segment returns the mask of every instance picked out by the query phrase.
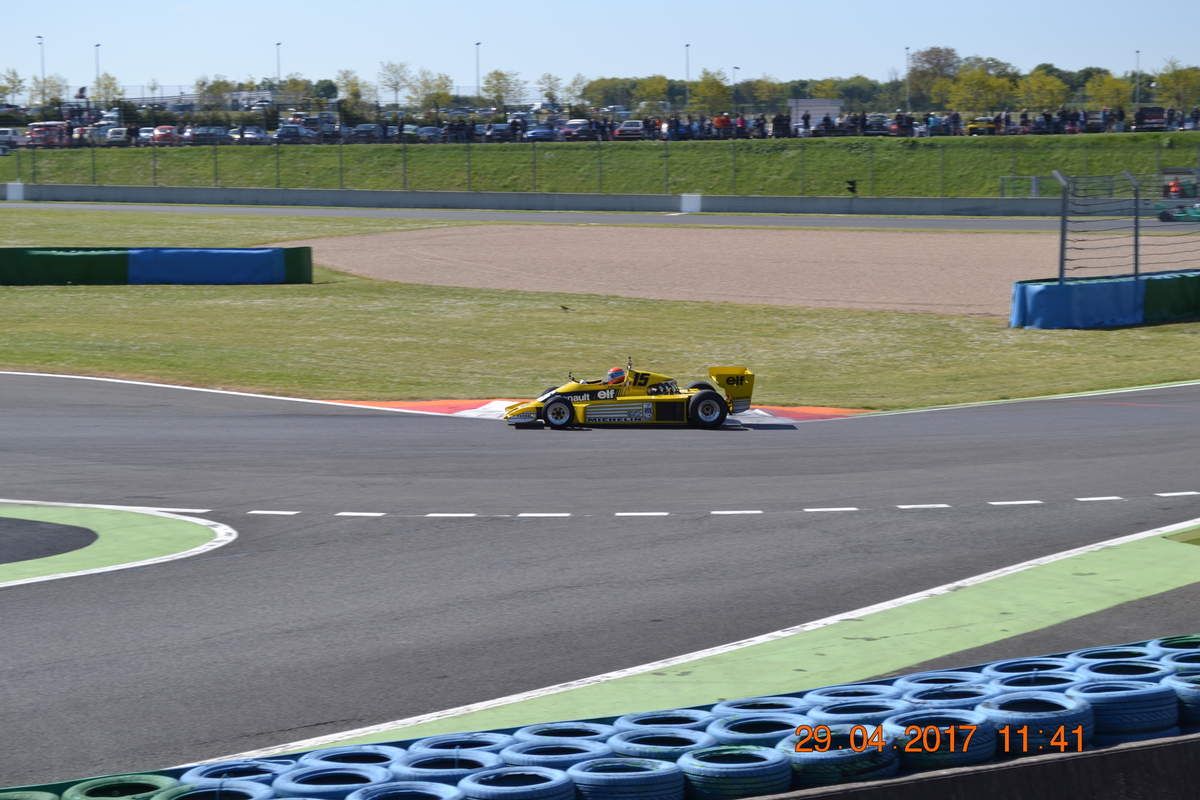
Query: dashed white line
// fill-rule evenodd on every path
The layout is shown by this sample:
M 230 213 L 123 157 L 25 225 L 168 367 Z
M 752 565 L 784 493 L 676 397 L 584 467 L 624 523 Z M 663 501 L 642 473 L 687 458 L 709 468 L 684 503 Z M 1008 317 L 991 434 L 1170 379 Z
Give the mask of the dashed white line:
M 1180 491 L 1176 492 L 1156 493 L 1156 496 L 1163 497 L 1168 497 L 1191 496 L 1200 495 L 1200 491 Z
M 615 512 L 613 516 L 620 517 L 659 517 L 668 516 L 670 512 L 664 512 L 655 511 L 653 512 Z
M 477 513 L 463 512 L 434 512 L 425 514 L 425 517 L 430 518 L 472 518 L 477 516 Z
M 951 504 L 937 503 L 931 504 L 920 504 L 898 505 L 896 507 L 901 510 L 935 509 L 951 508 Z
M 300 514 L 300 511 L 277 510 L 252 510 L 245 512 L 249 515 L 266 515 L 287 516 L 291 516 Z
M 761 510 L 714 510 L 709 512 L 712 515 L 756 515 L 765 513 Z
M 856 507 L 815 507 L 813 508 L 804 508 L 803 512 L 851 512 L 861 510 Z
M 1077 501 L 1082 502 L 1119 501 L 1125 499 L 1120 496 L 1096 496 L 1094 497 L 1080 497 L 1074 499 Z
M 1039 500 L 1016 500 L 1012 501 L 991 501 L 987 504 L 995 506 L 1009 506 L 1032 505 L 1036 505 L 1043 504 L 1043 501 Z
M 516 515 L 521 518 L 561 518 L 570 517 L 572 513 L 566 512 L 526 512 Z
M 386 514 L 382 512 L 337 512 L 334 516 L 343 517 L 363 517 L 376 518 L 386 516 Z

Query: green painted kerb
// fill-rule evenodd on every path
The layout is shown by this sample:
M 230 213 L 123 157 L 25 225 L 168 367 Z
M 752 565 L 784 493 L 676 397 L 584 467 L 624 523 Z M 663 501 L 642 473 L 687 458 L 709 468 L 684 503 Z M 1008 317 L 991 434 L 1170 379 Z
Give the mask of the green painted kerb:
M 131 511 L 0 503 L 0 516 L 81 527 L 92 530 L 98 538 L 89 546 L 73 551 L 37 559 L 0 564 L 0 586 L 11 581 L 120 565 L 176 554 L 202 545 L 214 539 L 213 531 L 202 524 Z
M 1200 549 L 1165 537 L 1153 537 L 1083 554 L 867 616 L 672 667 L 425 724 L 400 728 L 347 741 L 357 743 L 414 738 L 442 733 L 510 727 L 548 721 L 610 716 L 637 711 L 706 704 L 729 698 L 792 692 L 902 672 L 911 665 L 1058 624 L 1141 598 L 1193 584 L 1200 578 Z M 1200 537 L 1200 528 L 1174 535 Z M 803 592 L 802 577 L 794 591 Z M 1147 631 L 1148 638 L 1162 632 Z

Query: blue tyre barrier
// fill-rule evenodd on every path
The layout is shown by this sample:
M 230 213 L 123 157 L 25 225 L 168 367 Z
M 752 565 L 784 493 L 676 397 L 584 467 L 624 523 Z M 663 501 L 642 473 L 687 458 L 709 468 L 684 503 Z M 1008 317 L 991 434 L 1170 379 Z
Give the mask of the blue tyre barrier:
M 796 736 L 791 736 L 776 744 L 776 749 L 784 753 L 790 761 L 793 772 L 792 781 L 794 789 L 833 785 L 839 783 L 880 779 L 894 776 L 899 772 L 900 764 L 895 739 L 885 739 L 882 748 L 873 745 L 867 746 L 865 734 L 857 726 L 839 725 L 830 727 L 830 739 L 827 749 L 821 750 L 810 749 L 804 752 L 797 752 L 796 748 L 801 740 Z M 804 746 L 811 748 L 815 743 L 810 739 Z
M 508 734 L 484 732 L 446 734 L 424 738 L 412 743 L 408 748 L 409 753 L 415 753 L 421 751 L 452 752 L 462 750 L 481 750 L 491 752 L 498 752 L 516 741 L 515 737 Z
M 564 771 L 549 768 L 532 766 L 512 766 L 488 770 L 470 775 L 460 781 L 458 787 L 469 800 L 575 800 L 575 786 Z
M 1079 675 L 1090 681 L 1135 681 L 1158 682 L 1175 672 L 1172 668 L 1159 662 L 1128 660 L 1110 660 L 1081 665 L 1075 670 Z
M 1182 674 L 1192 672 L 1200 672 L 1200 651 L 1194 652 L 1181 652 L 1177 654 L 1163 655 L 1158 658 L 1158 662 L 1175 670 L 1176 674 Z
M 271 786 L 255 781 L 221 780 L 209 780 L 191 784 L 180 785 L 153 795 L 154 800 L 266 800 L 275 796 Z
M 518 742 L 500 751 L 499 755 L 506 764 L 512 766 L 538 766 L 561 770 L 565 770 L 571 765 L 592 759 L 614 757 L 614 751 L 607 743 L 588 740 L 562 740 L 558 741 L 532 741 Z
M 1007 677 L 1011 675 L 1047 671 L 1071 671 L 1077 665 L 1065 658 L 1041 657 L 1043 658 L 1023 658 L 1009 659 L 992 662 L 983 667 L 982 674 L 988 678 L 995 679 Z
M 340 765 L 334 766 L 321 764 L 300 766 L 277 777 L 271 785 L 277 797 L 320 798 L 327 800 L 341 800 L 351 793 L 370 785 L 392 781 L 392 774 L 387 768 L 375 765 Z
M 253 781 L 269 785 L 279 775 L 296 768 L 296 761 L 288 760 L 254 759 L 250 760 L 237 760 L 200 765 L 189 770 L 180 776 L 179 782 L 183 784 L 194 784 L 202 781 L 223 780 Z
M 63 792 L 63 800 L 96 800 L 101 797 L 110 800 L 147 800 L 157 793 L 178 786 L 178 781 L 173 778 L 151 774 L 129 774 L 125 775 L 103 777 L 85 781 L 73 785 Z
M 470 774 L 504 766 L 504 762 L 498 754 L 490 751 L 480 750 L 440 751 L 410 751 L 408 754 L 394 761 L 390 768 L 395 780 L 406 781 L 425 781 L 454 785 Z
M 979 703 L 1001 694 L 1003 690 L 991 684 L 958 684 L 935 687 L 930 687 L 907 692 L 900 699 L 911 704 L 914 709 L 943 710 L 956 709 L 971 710 Z
M 792 767 L 788 757 L 774 748 L 754 746 L 724 746 L 703 749 L 684 754 L 677 762 L 685 777 L 688 796 L 694 800 L 720 800 L 724 798 L 745 798 L 786 792 L 791 787 Z
M 38 791 L 0 791 L 0 800 L 60 800 L 59 795 L 50 792 Z
M 1144 645 L 1156 655 L 1171 655 L 1186 652 L 1200 652 L 1200 633 L 1195 634 L 1167 637 L 1151 640 Z
M 901 689 L 889 684 L 846 684 L 820 688 L 806 692 L 802 699 L 810 702 L 810 708 L 833 703 L 854 700 L 865 700 L 883 698 L 897 698 L 903 693 Z
M 717 718 L 704 729 L 722 745 L 753 745 L 772 747 L 784 738 L 795 733 L 798 726 L 814 724 L 809 718 L 798 714 L 777 713 Z
M 405 750 L 399 747 L 386 745 L 351 745 L 315 750 L 301 756 L 299 760 L 300 765 L 317 764 L 368 764 L 386 767 L 405 754 Z
M 803 698 L 786 696 L 761 696 L 722 701 L 711 708 L 710 713 L 716 717 L 736 716 L 741 717 L 756 715 L 773 715 L 782 713 L 801 714 L 815 703 Z
M 1078 665 L 1088 664 L 1101 661 L 1122 660 L 1153 660 L 1157 656 L 1150 648 L 1143 646 L 1124 646 L 1120 647 L 1101 647 L 1089 648 L 1073 651 L 1067 655 L 1067 659 Z
M 583 800 L 682 800 L 685 789 L 685 780 L 682 771 L 675 763 L 652 759 L 624 758 L 610 758 L 583 762 L 568 768 L 567 775 L 575 785 L 578 795 Z
M 1173 688 L 1164 685 L 1137 680 L 1121 681 L 1087 681 L 1067 690 L 1066 695 L 1090 703 L 1095 721 L 1093 740 L 1095 745 L 1110 745 L 1132 740 L 1142 734 L 1163 731 L 1179 726 L 1178 700 Z M 1155 735 L 1169 735 L 1164 732 Z
M 1162 685 L 1171 688 L 1176 695 L 1179 705 L 1180 725 L 1190 729 L 1200 727 L 1200 673 L 1187 673 L 1170 676 L 1162 681 Z
M 1043 692 L 1012 692 L 983 702 L 976 707 L 997 729 L 1004 729 L 1009 733 L 1008 737 L 1000 736 L 1000 756 L 1021 756 L 1054 751 L 1055 744 L 1051 741 L 1060 729 L 1068 734 L 1078 726 L 1082 726 L 1082 739 L 1085 746 L 1091 742 L 1094 729 L 1094 719 L 1090 705 L 1085 701 L 1070 697 L 1063 693 Z M 1012 734 L 1023 726 L 1028 728 L 1019 738 Z
M 914 709 L 911 703 L 895 698 L 879 697 L 881 698 L 840 702 L 816 707 L 808 711 L 807 715 L 815 724 L 828 726 L 841 725 L 873 725 L 880 724 L 888 717 Z
M 627 756 L 637 758 L 656 758 L 661 760 L 674 761 L 689 751 L 717 745 L 717 740 L 706 732 L 689 729 L 661 728 L 619 732 L 608 739 L 607 743 L 618 756 Z
M 590 722 L 557 722 L 531 725 L 523 727 L 515 731 L 513 735 L 518 741 L 532 741 L 549 740 L 553 741 L 574 740 L 584 740 L 603 741 L 618 731 L 615 727 L 607 724 Z
M 392 781 L 363 788 L 348 795 L 346 800 L 464 800 L 464 795 L 457 787 L 438 783 L 410 781 Z
M 919 771 L 976 765 L 993 760 L 997 752 L 997 737 L 995 727 L 984 714 L 972 710 L 947 708 L 935 710 L 920 709 L 896 715 L 883 722 L 884 738 L 896 741 L 901 765 L 905 770 Z
M 692 709 L 673 709 L 657 711 L 627 714 L 617 718 L 613 723 L 618 731 L 639 730 L 650 728 L 665 728 L 703 730 L 713 721 L 714 717 L 711 712 Z
M 991 679 L 978 672 L 945 670 L 946 671 L 932 671 L 916 673 L 899 677 L 893 680 L 892 685 L 899 690 L 901 695 L 918 690 L 945 686 L 969 684 L 986 684 Z
M 1086 681 L 1086 678 L 1073 671 L 1049 671 L 1045 672 L 1020 673 L 994 680 L 992 685 L 1003 692 L 1022 691 L 1041 691 L 1064 692 L 1070 687 Z

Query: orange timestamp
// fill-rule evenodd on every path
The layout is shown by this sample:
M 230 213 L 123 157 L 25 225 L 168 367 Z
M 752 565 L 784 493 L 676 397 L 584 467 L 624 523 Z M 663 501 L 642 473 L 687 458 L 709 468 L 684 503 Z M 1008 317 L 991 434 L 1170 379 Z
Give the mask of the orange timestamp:
M 1055 752 L 1081 752 L 1085 749 L 1084 728 L 1082 724 L 1069 728 L 1063 724 L 1046 728 L 1031 728 L 1027 725 L 1014 726 L 1004 725 L 997 727 L 997 749 L 999 753 L 1020 755 Z
M 869 726 L 853 725 L 846 734 L 835 734 L 828 725 L 801 725 L 796 728 L 795 751 L 800 753 L 848 750 L 854 752 L 863 752 L 873 749 L 880 752 L 890 748 L 903 753 L 952 753 L 967 752 L 979 726 L 971 724 L 942 725 L 907 725 L 902 737 L 891 741 L 886 735 L 882 725 Z

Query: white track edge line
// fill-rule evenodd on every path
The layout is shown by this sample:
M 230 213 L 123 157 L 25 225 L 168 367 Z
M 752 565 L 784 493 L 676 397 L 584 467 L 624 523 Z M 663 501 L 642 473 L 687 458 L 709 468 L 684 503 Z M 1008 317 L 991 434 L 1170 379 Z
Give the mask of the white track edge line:
M 79 576 L 97 574 L 154 565 L 199 555 L 230 543 L 238 537 L 237 531 L 228 525 L 210 520 L 136 506 L 71 503 L 0 498 L 0 504 L 11 504 L 126 511 L 199 524 L 210 529 L 215 537 L 208 542 L 185 551 L 138 561 L 22 579 L 0 582 L 0 589 Z
M 890 600 L 746 639 L 640 665 L 511 695 L 352 730 L 212 759 L 199 763 L 259 757 L 314 748 L 349 739 L 459 716 L 614 680 L 621 678 L 674 667 L 694 660 L 722 654 L 829 626 L 838 622 L 860 618 L 903 606 L 1079 555 L 1098 551 L 1144 539 L 1165 535 L 1200 525 L 1200 517 L 1181 522 L 1063 551 L 994 570 Z

